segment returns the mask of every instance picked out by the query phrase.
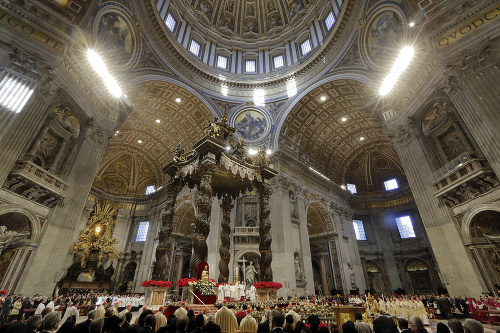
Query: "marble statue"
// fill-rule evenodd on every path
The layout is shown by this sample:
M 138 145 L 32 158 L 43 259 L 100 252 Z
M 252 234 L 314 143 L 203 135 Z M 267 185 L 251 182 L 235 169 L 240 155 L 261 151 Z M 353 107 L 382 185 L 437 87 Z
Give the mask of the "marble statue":
M 1 254 L 3 248 L 4 248 L 9 244 L 13 243 L 23 238 L 30 233 L 27 231 L 23 232 L 19 232 L 12 230 L 8 230 L 7 226 L 3 226 L 0 226 L 0 252 Z
M 255 266 L 254 266 L 252 261 L 251 260 L 249 266 L 247 266 L 246 271 L 246 283 L 252 285 L 255 281 L 255 277 L 257 272 Z
M 291 190 L 289 194 L 290 200 L 290 212 L 292 217 L 294 218 L 298 218 L 297 204 L 297 200 L 295 195 Z
M 305 275 L 303 270 L 301 266 L 300 260 L 300 256 L 297 254 L 296 253 L 294 260 L 295 272 L 296 280 L 298 281 L 302 281 L 305 279 Z

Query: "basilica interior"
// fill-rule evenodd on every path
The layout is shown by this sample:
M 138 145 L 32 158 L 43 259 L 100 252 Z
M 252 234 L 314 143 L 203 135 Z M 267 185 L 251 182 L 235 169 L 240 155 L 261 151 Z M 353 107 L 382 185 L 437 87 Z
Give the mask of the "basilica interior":
M 455 296 L 478 296 L 500 290 L 500 147 L 500 2 L 488 0 L 240 0 L 3 0 L 0 9 L 0 289 L 22 295 L 51 295 L 55 289 L 90 289 L 115 293 L 145 293 L 141 283 L 152 278 L 171 281 L 193 276 L 200 261 L 208 262 L 210 278 L 223 282 L 275 281 L 283 284 L 279 296 L 364 293 L 391 294 L 399 290 L 406 294 L 449 293 Z

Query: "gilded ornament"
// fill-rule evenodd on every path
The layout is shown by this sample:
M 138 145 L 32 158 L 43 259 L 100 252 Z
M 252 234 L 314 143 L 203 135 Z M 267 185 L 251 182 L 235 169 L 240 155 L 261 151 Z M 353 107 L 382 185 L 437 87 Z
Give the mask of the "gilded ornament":
M 94 212 L 87 222 L 87 223 L 84 229 L 80 234 L 76 242 L 71 245 L 70 252 L 75 256 L 79 257 L 81 267 L 85 267 L 91 251 L 96 250 L 98 251 L 98 268 L 102 265 L 103 258 L 106 259 L 112 256 L 119 258 L 120 254 L 114 244 L 118 241 L 112 237 L 116 222 L 115 217 L 117 210 L 109 201 L 102 203 L 97 203 L 94 209 Z

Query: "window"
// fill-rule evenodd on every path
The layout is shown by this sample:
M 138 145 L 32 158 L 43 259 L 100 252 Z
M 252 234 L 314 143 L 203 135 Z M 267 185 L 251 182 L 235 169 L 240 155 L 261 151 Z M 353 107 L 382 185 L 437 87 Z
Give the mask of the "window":
M 227 62 L 228 58 L 227 57 L 218 55 L 217 59 L 217 63 L 216 66 L 220 68 L 227 69 Z
M 402 239 L 416 237 L 413 227 L 412 222 L 409 216 L 401 216 L 403 217 L 396 218 L 396 221 L 399 232 Z
M 196 41 L 192 40 L 190 46 L 189 51 L 195 55 L 198 56 L 200 51 L 200 46 Z
M 0 83 L 0 107 L 4 107 L 8 110 L 13 111 L 17 113 L 21 111 L 27 102 L 34 91 L 33 85 L 28 83 L 24 80 L 11 75 L 7 75 Z
M 355 184 L 351 184 L 347 183 L 347 188 L 350 192 L 354 194 L 357 193 L 356 185 Z
M 245 71 L 248 73 L 255 73 L 256 71 L 256 61 L 254 60 L 247 60 L 245 63 Z
M 302 55 L 304 56 L 312 50 L 311 44 L 309 39 L 307 40 L 301 44 Z
M 145 221 L 147 222 L 140 222 L 137 231 L 136 240 L 134 241 L 138 242 L 142 242 L 146 241 L 146 238 L 149 227 L 149 221 Z
M 366 240 L 366 236 L 364 228 L 363 223 L 361 220 L 353 220 L 353 225 L 357 241 L 358 240 Z
M 151 185 L 146 187 L 145 195 L 147 195 L 151 194 L 155 192 L 155 185 Z
M 330 12 L 330 13 L 327 17 L 325 21 L 325 24 L 327 28 L 327 30 L 330 30 L 333 26 L 335 22 L 335 18 L 334 17 L 333 12 Z
M 167 16 L 165 23 L 169 30 L 173 32 L 176 24 L 176 22 L 175 20 L 170 13 Z
M 283 55 L 280 55 L 273 58 L 274 64 L 274 68 L 280 68 L 284 66 L 284 59 Z
M 391 190 L 396 189 L 398 188 L 398 184 L 396 179 L 391 179 L 384 182 L 385 189 L 388 191 Z

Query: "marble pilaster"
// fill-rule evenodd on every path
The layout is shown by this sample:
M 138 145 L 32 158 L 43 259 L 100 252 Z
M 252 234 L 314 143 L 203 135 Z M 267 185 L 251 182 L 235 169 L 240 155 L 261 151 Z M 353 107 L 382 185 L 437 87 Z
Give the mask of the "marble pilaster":
M 429 239 L 441 271 L 451 283 L 447 286 L 451 295 L 464 295 L 479 296 L 485 289 L 484 283 L 470 254 L 464 247 L 459 230 L 452 218 L 450 211 L 434 197 L 434 191 L 429 178 L 433 173 L 428 161 L 428 157 L 423 149 L 421 144 L 414 134 L 413 129 L 409 126 L 399 130 L 393 138 L 393 142 L 400 158 Z M 455 254 L 451 257 L 449 253 Z
M 74 236 L 76 227 L 86 204 L 86 200 L 103 154 L 108 142 L 108 138 L 97 125 L 90 124 L 80 145 L 76 159 L 69 174 L 67 181 L 70 186 L 67 196 L 64 201 L 56 206 L 49 216 L 45 226 L 44 235 L 39 246 L 30 260 L 28 272 L 24 278 L 20 292 L 26 295 L 31 295 L 36 293 L 45 294 L 51 294 L 55 284 L 53 280 L 54 272 L 65 271 L 71 264 L 74 258 L 67 253 L 71 243 L 77 240 Z M 60 260 L 52 260 L 56 255 Z

